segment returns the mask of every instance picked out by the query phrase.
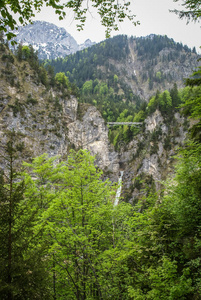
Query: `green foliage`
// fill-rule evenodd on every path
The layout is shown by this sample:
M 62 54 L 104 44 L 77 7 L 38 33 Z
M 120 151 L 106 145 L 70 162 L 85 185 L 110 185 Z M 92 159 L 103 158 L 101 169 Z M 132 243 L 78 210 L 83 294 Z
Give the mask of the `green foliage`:
M 103 79 L 103 76 L 105 76 L 101 70 L 97 70 L 97 66 L 104 65 L 108 68 L 107 58 L 115 59 L 119 61 L 126 57 L 129 50 L 127 40 L 127 36 L 117 36 L 95 45 L 87 49 L 87 53 L 85 50 L 79 51 L 62 59 L 63 58 L 58 58 L 54 60 L 47 60 L 45 65 L 49 64 L 54 67 L 56 73 L 61 72 L 65 72 L 69 78 L 71 83 L 75 82 L 80 89 L 85 82 L 85 81 L 97 79 Z M 114 82 L 114 78 L 112 75 L 111 81 Z M 96 58 L 94 61 L 94 54 Z
M 182 20 L 182 18 L 186 18 L 188 22 L 192 20 L 195 21 L 199 21 L 199 20 L 201 17 L 201 4 L 199 0 L 185 0 L 183 4 L 182 5 L 186 10 L 179 11 L 177 10 L 173 10 L 173 12 L 177 14 Z M 179 0 L 175 0 L 176 3 Z
M 93 81 L 91 80 L 90 81 L 86 81 L 83 85 L 82 88 L 82 92 L 85 96 L 86 95 L 92 94 L 93 86 Z
M 161 72 L 159 70 L 156 74 L 156 79 L 157 77 L 158 81 L 160 81 L 162 77 L 161 74 Z
M 27 101 L 26 100 L 27 104 L 35 105 L 39 103 L 38 102 L 36 99 L 32 98 L 31 94 L 28 94 Z
M 54 291 L 58 299 L 64 299 L 68 298 L 73 299 L 112 299 L 121 299 L 122 297 L 127 300 L 126 289 L 122 280 L 126 282 L 127 274 L 127 268 L 121 263 L 125 260 L 123 254 L 127 248 L 127 242 L 131 233 L 128 225 L 132 210 L 131 205 L 122 204 L 114 209 L 112 201 L 114 192 L 114 188 L 109 181 L 101 181 L 102 172 L 94 165 L 94 158 L 90 156 L 88 152 L 82 149 L 78 153 L 71 151 L 67 163 L 56 163 L 55 158 L 48 159 L 46 155 L 34 159 L 32 164 L 26 164 L 28 173 L 24 173 L 25 182 L 29 183 L 26 192 L 26 197 L 36 198 L 40 199 L 41 210 L 40 221 L 35 223 L 35 233 L 43 232 L 42 240 L 47 245 L 49 249 L 45 256 L 49 258 L 46 262 L 54 275 Z
M 177 196 L 177 201 L 176 205 L 178 210 L 179 220 L 182 225 L 181 227 L 183 232 L 188 235 L 196 234 L 197 230 L 199 231 L 201 218 L 201 215 L 199 211 L 200 201 L 200 188 L 201 184 L 200 177 L 200 158 L 201 148 L 200 144 L 190 143 L 186 148 L 180 151 L 180 154 L 182 154 L 182 157 L 177 165 L 176 181 L 178 182 L 178 186 L 174 188 L 174 190 Z
M 172 99 L 169 92 L 167 90 L 165 91 L 161 94 L 160 95 L 158 100 L 159 108 L 161 112 L 167 114 L 171 112 L 172 110 L 171 111 L 172 105 Z
M 135 104 L 129 103 L 129 104 L 122 101 L 124 95 L 120 96 L 115 93 L 115 82 L 111 82 L 112 86 L 109 85 L 97 79 L 91 80 L 85 82 L 82 87 L 80 91 L 80 102 L 87 103 L 91 103 L 89 104 L 95 105 L 102 114 L 103 118 L 107 121 L 133 121 L 133 116 L 137 109 Z M 132 133 L 129 128 L 124 128 L 124 133 L 122 137 L 125 141 L 129 141 L 131 139 Z M 121 128 L 116 128 L 120 133 Z M 111 135 L 111 141 L 113 141 L 112 137 L 115 135 Z M 128 114 L 128 106 L 129 108 L 129 114 Z
M 168 61 L 177 59 L 178 57 L 178 51 L 184 50 L 184 45 L 183 47 L 182 43 L 178 43 L 174 42 L 174 40 L 167 37 L 168 36 L 164 36 L 156 35 L 152 34 L 147 38 L 142 37 L 137 39 L 137 51 L 142 60 L 146 58 L 147 60 L 147 57 L 150 61 L 150 64 L 155 65 L 156 63 L 155 59 L 158 57 L 160 51 L 165 48 L 168 49 L 175 50 L 177 51 L 172 51 L 171 56 L 170 54 L 168 58 L 167 56 Z M 187 52 L 191 52 L 190 48 L 186 47 L 185 46 L 185 51 Z M 160 78 L 162 74 L 158 73 L 159 74 L 155 76 Z
M 28 60 L 30 58 L 31 54 L 30 47 L 25 45 L 23 46 L 22 47 L 22 58 L 26 60 Z
M 191 78 L 186 79 L 186 85 L 189 86 L 193 87 L 194 86 L 200 86 L 201 84 L 201 67 L 198 67 L 197 71 L 196 71 L 192 74 Z
M 4 61 L 7 61 L 11 63 L 14 63 L 14 59 L 13 55 L 9 54 L 3 54 L 1 58 L 3 62 Z
M 117 83 L 118 81 L 118 77 L 115 73 L 114 78 L 114 82 Z
M 5 166 L 3 172 L 1 169 L 0 184 L 0 236 L 1 240 L 0 255 L 0 298 L 3 299 L 42 299 L 49 299 L 49 276 L 45 269 L 44 252 L 45 246 L 41 240 L 41 234 L 35 234 L 33 229 L 40 210 L 37 199 L 34 197 L 26 198 L 26 192 L 29 187 L 29 182 L 19 176 L 20 166 L 19 162 L 24 146 L 16 140 L 20 138 L 13 132 L 7 133 L 7 142 L 1 145 L 1 151 L 0 162 Z
M 185 81 L 187 85 L 182 92 L 182 95 L 185 101 L 186 102 L 180 106 L 183 108 L 183 113 L 191 118 L 197 119 L 198 120 L 197 124 L 193 125 L 190 131 L 191 137 L 195 140 L 200 142 L 201 140 L 201 129 L 200 131 L 201 125 L 201 120 L 200 122 L 201 114 L 201 68 L 200 69 L 199 67 L 197 71 L 193 73 L 192 77 Z
M 153 113 L 157 109 L 159 109 L 163 116 L 163 117 L 167 118 L 172 115 L 173 110 L 174 111 L 178 111 L 178 109 L 179 105 L 183 102 L 185 98 L 189 98 L 189 95 L 184 96 L 184 92 L 180 93 L 179 92 L 175 83 L 173 87 L 170 91 L 165 90 L 163 93 L 159 93 L 159 91 L 157 91 L 155 96 L 151 97 L 147 106 L 147 112 L 149 115 Z
M 156 96 L 153 96 L 149 101 L 148 105 L 147 106 L 148 113 L 151 114 L 154 112 L 155 112 L 155 111 L 158 107 L 158 98 L 157 100 Z
M 137 220 L 138 216 L 138 227 L 133 235 L 133 246 L 130 256 L 136 264 L 128 266 L 129 274 L 132 274 L 132 283 L 128 287 L 128 294 L 131 299 L 200 299 L 201 293 L 200 277 L 201 273 L 200 250 L 201 245 L 200 240 L 200 203 L 201 195 L 200 180 L 201 176 L 200 171 L 200 166 L 201 148 L 200 143 L 191 142 L 178 152 L 178 162 L 175 168 L 175 175 L 167 184 L 165 190 L 165 196 L 148 196 L 136 204 L 135 211 L 141 211 L 141 215 L 134 214 Z M 178 105 L 178 99 L 186 98 L 186 102 L 183 106 L 198 118 L 200 117 L 199 108 L 199 102 L 194 95 L 199 95 L 198 91 L 187 88 L 178 96 L 178 90 L 174 87 L 172 91 L 172 97 L 176 100 L 171 104 Z M 141 189 L 143 183 L 140 177 L 135 179 L 135 187 Z M 153 98 L 149 106 L 148 104 L 148 109 L 153 108 L 155 98 Z M 157 96 L 160 101 L 164 100 L 164 93 Z M 165 143 L 169 146 L 170 136 Z M 151 139 L 155 140 L 155 134 Z M 166 92 L 166 97 L 169 96 Z
M 7 299 L 14 292 L 16 297 L 23 299 L 68 299 L 149 299 L 156 300 L 165 299 L 199 299 L 201 295 L 200 281 L 201 271 L 200 251 L 201 247 L 200 225 L 201 221 L 200 205 L 201 177 L 201 148 L 200 144 L 190 143 L 179 153 L 179 162 L 176 167 L 175 175 L 166 187 L 165 196 L 161 197 L 155 193 L 153 178 L 142 175 L 135 179 L 133 188 L 144 190 L 141 200 L 133 207 L 129 204 L 122 203 L 113 208 L 114 195 L 116 188 L 108 180 L 101 181 L 102 173 L 94 164 L 94 158 L 85 150 L 71 151 L 66 162 L 59 162 L 58 158 L 48 158 L 45 154 L 24 165 L 25 170 L 19 178 L 15 172 L 9 175 L 11 185 L 6 182 L 2 173 L 0 177 L 1 213 L 1 226 L 0 232 L 1 240 L 5 241 L 0 249 L 1 255 L 1 285 L 0 292 L 3 299 Z M 9 278 L 4 277 L 6 267 L 9 263 L 6 239 L 10 236 L 7 232 L 10 225 L 13 238 L 11 252 L 15 257 L 15 261 L 11 261 L 13 268 Z M 11 151 L 11 161 L 15 161 L 17 153 L 12 144 L 7 144 L 7 151 Z M 4 204 L 12 200 L 12 219 L 7 218 L 9 207 Z M 128 111 L 124 110 L 120 117 L 128 118 Z M 12 197 L 5 191 L 9 191 L 12 184 Z M 16 276 L 15 265 L 20 275 Z M 23 145 L 15 148 L 23 150 Z M 151 139 L 155 141 L 156 132 Z M 23 289 L 18 289 L 23 284 Z
M 59 83 L 64 87 L 68 88 L 69 86 L 69 81 L 67 77 L 64 72 L 60 72 L 55 75 L 55 79 L 56 83 Z

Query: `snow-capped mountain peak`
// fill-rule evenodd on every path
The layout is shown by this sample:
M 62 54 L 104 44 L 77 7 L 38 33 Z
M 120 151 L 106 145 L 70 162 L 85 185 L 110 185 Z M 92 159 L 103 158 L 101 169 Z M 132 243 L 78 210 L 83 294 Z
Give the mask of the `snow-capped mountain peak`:
M 34 49 L 38 51 L 39 59 L 53 59 L 59 57 L 64 57 L 77 51 L 91 46 L 96 43 L 92 43 L 88 38 L 83 44 L 79 45 L 73 37 L 63 28 L 61 28 L 51 23 L 46 22 L 42 21 L 36 21 L 31 24 L 24 26 L 19 27 L 17 31 L 13 32 L 17 35 L 16 36 L 15 40 L 19 43 L 26 45 L 32 45 Z

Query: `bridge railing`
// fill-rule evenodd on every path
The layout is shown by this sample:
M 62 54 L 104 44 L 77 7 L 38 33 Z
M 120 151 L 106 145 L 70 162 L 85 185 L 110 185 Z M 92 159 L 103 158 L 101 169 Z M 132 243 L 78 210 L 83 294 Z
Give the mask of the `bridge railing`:
M 140 125 L 144 124 L 141 122 L 107 122 L 107 125 L 111 126 L 122 125 L 126 125 L 131 126 Z

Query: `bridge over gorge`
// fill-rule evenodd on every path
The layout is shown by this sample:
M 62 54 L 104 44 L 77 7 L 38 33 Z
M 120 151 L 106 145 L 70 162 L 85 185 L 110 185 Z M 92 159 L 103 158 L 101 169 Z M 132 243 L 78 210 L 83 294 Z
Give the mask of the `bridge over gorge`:
M 122 125 L 134 126 L 138 125 L 142 125 L 144 123 L 140 122 L 107 122 L 107 125 L 111 126 Z

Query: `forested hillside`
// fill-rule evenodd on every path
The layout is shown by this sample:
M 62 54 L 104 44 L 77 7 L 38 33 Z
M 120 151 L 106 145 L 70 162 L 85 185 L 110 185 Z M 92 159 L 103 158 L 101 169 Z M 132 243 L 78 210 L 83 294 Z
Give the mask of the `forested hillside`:
M 126 36 L 117 36 L 102 42 L 82 51 L 78 51 L 76 54 L 67 56 L 66 58 L 46 61 L 45 66 L 50 65 L 54 67 L 55 73 L 64 72 L 71 82 L 76 84 L 80 88 L 81 95 L 87 92 L 91 97 L 96 98 L 97 89 L 94 91 L 86 90 L 86 85 L 82 94 L 83 85 L 87 82 L 93 80 L 93 88 L 97 84 L 97 80 L 101 83 L 105 83 L 109 91 L 111 87 L 115 95 L 128 103 L 137 104 L 142 100 L 148 101 L 150 97 L 158 90 L 162 92 L 163 90 L 172 88 L 175 82 L 179 88 L 183 86 L 183 79 L 190 76 L 197 65 L 197 60 L 199 56 L 196 54 L 195 49 L 191 50 L 186 46 L 184 46 L 180 43 L 177 43 L 165 36 L 152 35 L 142 38 L 129 38 Z
M 107 80 L 109 85 L 112 85 L 112 82 L 115 72 L 119 73 L 123 70 L 124 74 L 120 74 L 121 80 L 121 84 L 125 84 L 127 77 L 132 76 L 133 81 L 137 80 L 141 83 L 145 83 L 148 79 L 149 86 L 149 90 L 156 91 L 155 89 L 159 87 L 160 89 L 169 82 L 170 84 L 175 82 L 179 85 L 183 84 L 183 78 L 190 75 L 197 64 L 197 57 L 195 48 L 192 50 L 180 43 L 173 42 L 174 40 L 164 36 L 151 35 L 147 37 L 136 38 L 124 36 L 122 35 L 113 37 L 82 51 L 79 51 L 72 55 L 70 55 L 63 59 L 59 58 L 55 60 L 47 60 L 46 64 L 51 64 L 54 68 L 56 73 L 59 72 L 65 72 L 71 82 L 75 82 L 80 89 L 87 80 L 95 80 L 93 79 Z M 129 84 L 134 93 L 135 83 L 130 81 Z M 175 71 L 178 70 L 178 67 L 182 68 L 176 76 Z M 132 74 L 129 74 L 131 66 L 133 70 Z M 129 69 L 127 69 L 129 63 L 131 65 Z M 124 65 L 124 69 L 122 69 L 122 62 Z M 142 64 L 140 67 L 138 63 Z M 161 72 L 160 73 L 156 75 L 157 72 Z
M 146 110 L 147 104 L 151 97 L 163 93 L 160 98 L 158 107 L 165 114 L 167 110 L 171 116 L 171 110 L 176 108 L 181 103 L 181 98 L 178 94 L 178 89 L 184 87 L 184 79 L 189 77 L 198 64 L 199 57 L 196 53 L 195 48 L 192 50 L 180 43 L 177 43 L 165 36 L 151 35 L 143 38 L 129 38 L 126 36 L 117 36 L 100 43 L 82 51 L 78 51 L 75 55 L 70 55 L 63 59 L 61 58 L 46 61 L 44 65 L 47 69 L 50 65 L 54 68 L 55 73 L 61 73 L 65 74 L 71 83 L 75 84 L 79 89 L 79 102 L 84 103 L 89 103 L 96 106 L 101 113 L 103 117 L 107 122 L 122 121 L 131 121 L 136 122 L 143 121 L 147 116 L 150 111 L 153 112 L 153 107 Z M 124 127 L 111 130 L 109 136 L 111 142 L 115 144 L 117 140 L 121 139 L 126 142 L 131 141 L 137 129 Z
M 201 244 L 200 228 L 201 220 L 200 208 L 201 204 L 201 152 L 200 139 L 201 68 L 196 71 L 181 90 L 175 83 L 169 88 L 153 93 L 149 101 L 143 102 L 131 91 L 130 98 L 126 98 L 127 88 L 123 89 L 121 72 L 113 74 L 110 83 L 100 78 L 88 78 L 77 88 L 70 75 L 59 69 L 55 76 L 51 67 L 40 65 L 37 56 L 32 47 L 19 45 L 14 56 L 2 41 L 0 48 L 1 87 L 0 92 L 0 135 L 1 139 L 0 156 L 0 298 L 7 300 L 15 299 L 80 300 L 105 300 L 109 299 L 142 300 L 180 299 L 193 300 L 201 299 L 201 262 L 200 258 Z M 132 121 L 139 121 L 143 123 L 141 128 L 122 126 L 109 131 L 97 109 L 100 108 L 105 120 Z M 117 184 L 108 180 L 109 177 L 118 179 L 119 170 L 124 171 L 123 182 L 123 193 L 118 205 L 114 206 Z M 155 53 L 162 51 L 160 47 L 154 47 L 151 59 L 155 57 Z M 108 140 L 108 133 L 112 142 L 120 153 L 115 152 Z M 144 39 L 140 50 L 142 56 L 147 43 Z M 192 55 L 189 49 L 185 49 L 186 54 Z M 96 152 L 96 158 L 90 155 Z M 79 94 L 79 102 L 75 96 Z

